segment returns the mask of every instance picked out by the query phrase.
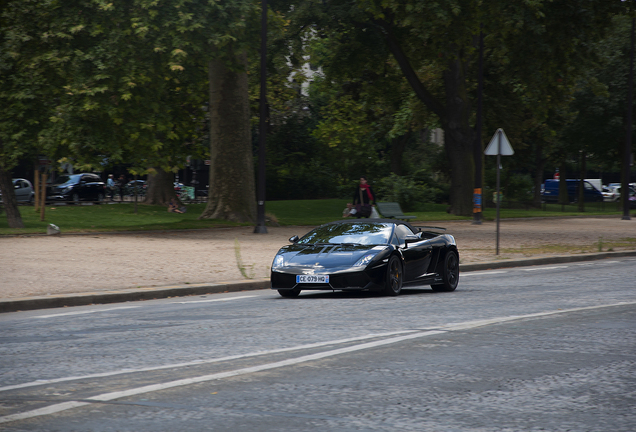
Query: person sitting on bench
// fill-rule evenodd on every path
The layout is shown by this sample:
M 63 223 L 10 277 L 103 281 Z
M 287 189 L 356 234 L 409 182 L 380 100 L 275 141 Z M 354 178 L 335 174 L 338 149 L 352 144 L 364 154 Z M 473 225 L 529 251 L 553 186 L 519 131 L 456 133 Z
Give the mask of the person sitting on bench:
M 169 203 L 168 208 L 168 212 L 183 213 L 187 212 L 185 207 L 179 207 L 179 206 L 175 198 L 172 198 Z

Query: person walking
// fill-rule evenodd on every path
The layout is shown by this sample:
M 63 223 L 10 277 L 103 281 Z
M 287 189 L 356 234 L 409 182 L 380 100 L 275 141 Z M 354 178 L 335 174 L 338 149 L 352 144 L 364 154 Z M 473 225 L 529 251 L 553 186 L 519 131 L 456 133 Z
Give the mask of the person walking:
M 109 173 L 107 181 L 107 186 L 109 193 L 111 202 L 112 201 L 114 201 L 114 197 L 116 186 L 114 179 L 114 175 Z
M 350 214 L 358 218 L 363 217 L 367 218 L 371 216 L 372 210 L 375 203 L 375 194 L 372 188 L 368 183 L 366 177 L 362 176 L 360 179 L 360 183 L 355 192 L 353 198 L 352 209 Z

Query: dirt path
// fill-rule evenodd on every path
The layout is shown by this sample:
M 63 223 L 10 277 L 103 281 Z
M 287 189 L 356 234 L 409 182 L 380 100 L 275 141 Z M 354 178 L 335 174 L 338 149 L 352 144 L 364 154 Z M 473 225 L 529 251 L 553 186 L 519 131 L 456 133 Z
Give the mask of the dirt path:
M 246 279 L 240 268 L 249 278 L 264 278 L 269 276 L 269 267 L 276 252 L 293 235 L 306 233 L 311 227 L 268 227 L 268 234 L 253 234 L 253 227 L 240 227 L 197 231 L 150 233 L 7 237 L 0 240 L 0 299 L 29 296 L 195 283 L 223 282 Z M 588 218 L 505 220 L 500 223 L 500 256 L 495 255 L 496 239 L 496 225 L 493 221 L 474 226 L 470 221 L 412 224 L 443 226 L 456 238 L 462 263 L 469 263 L 541 256 L 574 254 L 599 251 L 599 240 L 603 250 L 636 250 L 636 220 L 622 221 L 617 217 Z M 240 253 L 241 267 L 236 253 Z

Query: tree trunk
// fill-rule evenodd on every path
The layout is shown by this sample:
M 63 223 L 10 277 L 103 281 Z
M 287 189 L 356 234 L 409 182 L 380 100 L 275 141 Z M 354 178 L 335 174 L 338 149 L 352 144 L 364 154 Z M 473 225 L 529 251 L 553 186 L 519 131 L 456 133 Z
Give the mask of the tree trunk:
M 585 185 L 584 180 L 586 176 L 586 152 L 582 150 L 581 155 L 581 164 L 579 185 L 578 192 L 578 211 L 583 212 L 585 211 Z
M 565 159 L 565 155 L 562 161 L 561 160 L 559 171 L 559 204 L 566 205 L 570 203 L 570 200 L 567 185 L 566 164 Z
M 143 201 L 144 204 L 157 205 L 162 205 L 167 207 L 171 199 L 177 198 L 174 188 L 174 176 L 171 172 L 167 172 L 160 168 L 155 168 L 156 172 L 148 176 L 148 183 L 145 197 Z
M 408 132 L 401 136 L 391 139 L 391 171 L 397 175 L 401 176 L 403 173 L 402 165 L 403 167 L 403 156 L 406 146 L 406 144 L 411 137 L 412 132 Z
M 245 69 L 239 71 L 235 68 L 231 70 L 220 60 L 215 60 L 209 63 L 210 109 L 210 181 L 208 203 L 199 219 L 220 219 L 241 222 L 256 222 L 256 203 L 254 169 L 254 164 L 251 144 L 250 115 L 248 92 L 248 83 L 246 71 L 247 59 L 246 54 L 240 54 L 236 58 Z
M 446 100 L 445 115 L 441 118 L 442 122 L 446 152 L 450 163 L 451 173 L 450 201 L 452 214 L 471 217 L 473 210 L 474 161 L 473 156 L 474 136 L 474 130 L 470 125 L 470 104 L 465 85 L 464 67 L 459 54 L 455 59 L 449 63 L 447 70 L 443 73 L 446 93 Z
M 441 104 L 424 86 L 409 61 L 392 31 L 391 24 L 383 20 L 377 22 L 384 30 L 389 49 L 398 63 L 404 76 L 411 86 L 418 98 L 434 113 L 439 116 L 445 135 L 445 146 L 451 169 L 450 201 L 451 207 L 450 212 L 456 215 L 471 216 L 473 209 L 473 193 L 475 164 L 473 159 L 474 143 L 474 130 L 469 125 L 470 113 L 470 107 L 461 53 L 456 52 L 443 75 L 446 93 L 446 105 Z
M 9 228 L 24 228 L 24 224 L 21 217 L 18 207 L 14 188 L 10 172 L 6 171 L 0 163 L 0 191 L 2 195 L 3 205 L 6 215 Z

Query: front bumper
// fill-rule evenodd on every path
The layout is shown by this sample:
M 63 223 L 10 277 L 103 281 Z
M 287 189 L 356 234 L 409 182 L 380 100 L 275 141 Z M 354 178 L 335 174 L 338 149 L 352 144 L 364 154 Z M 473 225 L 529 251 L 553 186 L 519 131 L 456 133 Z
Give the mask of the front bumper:
M 271 289 L 278 290 L 282 289 L 317 290 L 381 290 L 384 285 L 384 277 L 386 265 L 382 265 L 372 269 L 352 270 L 332 272 L 321 272 L 321 274 L 329 274 L 329 283 L 325 284 L 300 284 L 296 283 L 296 276 L 304 273 L 297 271 L 271 271 Z

